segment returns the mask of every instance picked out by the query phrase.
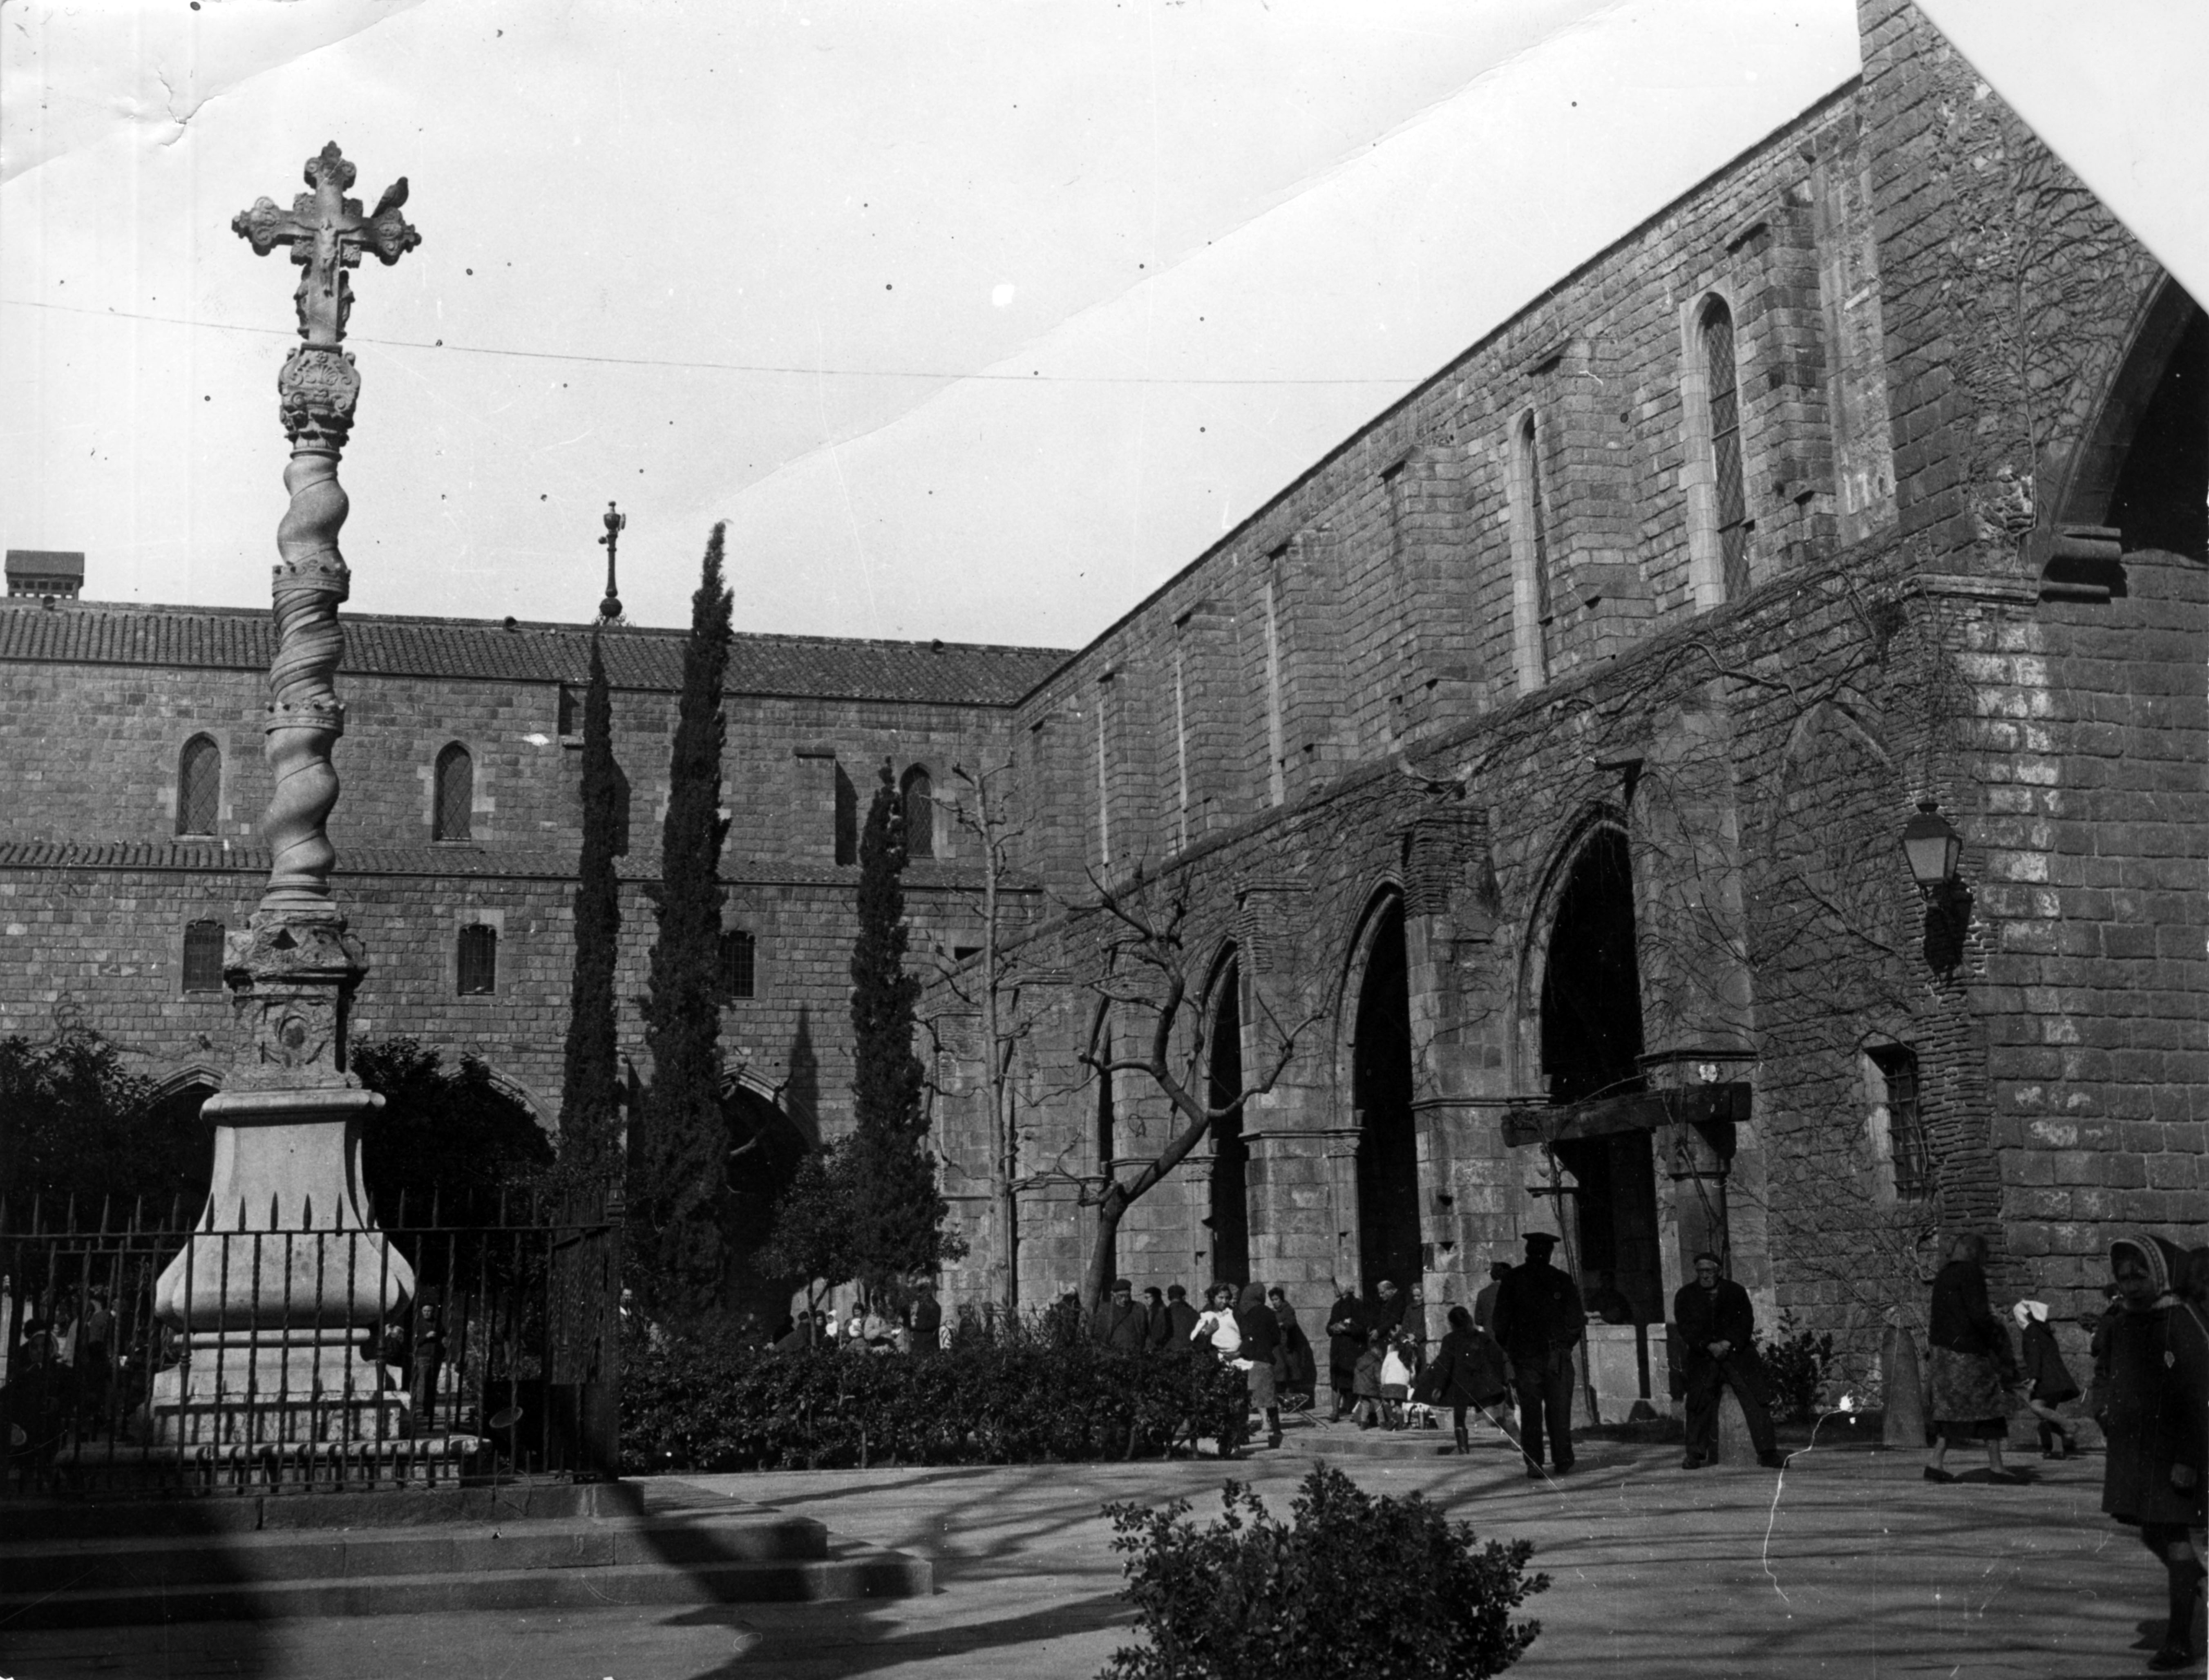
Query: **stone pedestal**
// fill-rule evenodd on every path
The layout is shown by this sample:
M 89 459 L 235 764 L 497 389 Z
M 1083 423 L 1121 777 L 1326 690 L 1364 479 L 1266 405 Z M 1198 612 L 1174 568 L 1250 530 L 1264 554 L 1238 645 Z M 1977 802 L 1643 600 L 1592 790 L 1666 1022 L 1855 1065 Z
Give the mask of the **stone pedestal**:
M 1755 1466 L 1759 1460 L 1741 1401 L 1729 1383 L 1722 1388 L 1718 1418 L 1716 1454 L 1714 1463 L 1732 1466 Z
M 1881 1359 L 1884 1394 L 1882 1444 L 1887 1447 L 1921 1450 L 1926 1444 L 1923 1382 L 1913 1335 L 1905 1328 L 1891 1326 L 1885 1333 Z
M 1616 1424 L 1634 1417 L 1636 1407 L 1649 1399 L 1645 1377 L 1644 1327 L 1628 1324 L 1590 1323 L 1586 1333 L 1586 1357 L 1590 1387 L 1594 1392 L 1597 1422 Z
M 156 1283 L 155 1312 L 180 1334 L 183 1362 L 156 1375 L 147 1411 L 156 1443 L 183 1446 L 382 1441 L 406 1433 L 406 1400 L 401 1376 L 373 1357 L 382 1324 L 402 1308 L 412 1292 L 412 1268 L 368 1221 L 359 1185 L 359 1124 L 383 1099 L 362 1089 L 226 1092 L 209 1099 L 202 1111 L 216 1122 L 215 1163 L 208 1206 L 196 1231 Z

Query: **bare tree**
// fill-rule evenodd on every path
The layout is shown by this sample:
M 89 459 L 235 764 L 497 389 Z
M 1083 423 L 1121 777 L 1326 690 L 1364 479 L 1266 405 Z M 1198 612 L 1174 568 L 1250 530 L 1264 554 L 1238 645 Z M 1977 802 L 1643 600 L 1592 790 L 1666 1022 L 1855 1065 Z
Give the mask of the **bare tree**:
M 1109 887 L 1091 872 L 1096 899 L 1091 912 L 1105 918 L 1098 974 L 1091 985 L 1117 1017 L 1149 1020 L 1148 1032 L 1135 1034 L 1137 1053 L 1117 1055 L 1112 1037 L 1100 1038 L 1079 1059 L 1100 1080 L 1124 1072 L 1142 1075 L 1168 1100 L 1178 1125 L 1162 1147 L 1127 1180 L 1104 1162 L 1104 1184 L 1096 1201 L 1097 1225 L 1080 1294 L 1084 1311 L 1095 1311 L 1109 1285 L 1116 1233 L 1128 1209 L 1175 1170 L 1219 1122 L 1273 1088 L 1294 1057 L 1301 1038 L 1327 1014 L 1325 1004 L 1285 1025 L 1263 997 L 1255 997 L 1257 1032 L 1266 1039 L 1261 1073 L 1230 1093 L 1211 1088 L 1207 1057 L 1212 1023 L 1199 985 L 1191 984 L 1190 889 L 1185 876 L 1152 888 L 1139 869 L 1126 888 Z
M 1019 1310 L 1018 1205 L 1021 1142 L 1014 1058 L 1035 1024 L 1037 1011 L 1022 998 L 1026 965 L 1021 957 L 1019 920 L 1008 902 L 1007 884 L 1013 874 L 1013 854 L 1026 829 L 1011 820 L 1002 784 L 1014 774 L 1010 762 L 971 769 L 955 763 L 952 771 L 960 790 L 954 798 L 936 799 L 959 828 L 973 835 L 980 849 L 982 881 L 977 895 L 982 940 L 974 964 L 947 963 L 939 982 L 961 1005 L 978 1015 L 990 1151 L 988 1177 L 999 1229 L 1002 1306 L 1009 1315 Z

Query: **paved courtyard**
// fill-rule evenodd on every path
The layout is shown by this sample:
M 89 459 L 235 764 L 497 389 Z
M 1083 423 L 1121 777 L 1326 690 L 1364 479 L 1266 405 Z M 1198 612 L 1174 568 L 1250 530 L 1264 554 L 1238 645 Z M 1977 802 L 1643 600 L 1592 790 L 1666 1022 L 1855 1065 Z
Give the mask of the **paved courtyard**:
M 1592 1442 L 1568 1481 L 1530 1484 L 1500 1444 L 1469 1458 L 1329 1458 L 1369 1490 L 1427 1492 L 1488 1537 L 1529 1538 L 1554 1585 L 1532 1605 L 1544 1631 L 1514 1675 L 1654 1677 L 1929 1676 L 1947 1680 L 2087 1680 L 2141 1673 L 2146 1654 L 2131 1647 L 2161 1613 L 2161 1575 L 2136 1543 L 2098 1514 L 2101 1460 L 2031 1465 L 2033 1486 L 1992 1486 L 1979 1470 L 1947 1488 L 1923 1483 L 1916 1455 L 1857 1449 L 1797 1452 L 1784 1478 L 1745 1468 L 1680 1473 L 1675 1448 Z M 824 1520 L 838 1536 L 924 1553 L 936 1561 L 939 1589 L 931 1599 L 829 1605 L 497 1614 L 0 1635 L 0 1675 L 18 1680 L 106 1674 L 145 1680 L 252 1674 L 280 1680 L 385 1680 L 409 1674 L 480 1680 L 705 1680 L 705 1677 L 920 1677 L 1090 1676 L 1129 1634 L 1103 1502 L 1190 1496 L 1205 1514 L 1230 1472 L 1283 1504 L 1314 1460 L 1293 1448 L 1244 1461 L 804 1473 L 692 1478 L 703 1485 Z

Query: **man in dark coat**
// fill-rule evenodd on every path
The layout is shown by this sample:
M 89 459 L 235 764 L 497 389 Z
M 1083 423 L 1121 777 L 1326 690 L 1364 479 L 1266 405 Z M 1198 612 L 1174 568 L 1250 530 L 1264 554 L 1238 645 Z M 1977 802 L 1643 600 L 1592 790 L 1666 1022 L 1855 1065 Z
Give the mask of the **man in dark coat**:
M 1586 1320 L 1578 1291 L 1570 1277 L 1550 1263 L 1557 1238 L 1548 1232 L 1534 1231 L 1525 1237 L 1526 1260 L 1501 1281 L 1494 1309 L 1493 1334 L 1510 1359 L 1519 1399 L 1521 1444 L 1530 1478 L 1540 1479 L 1545 1441 L 1555 1474 L 1568 1473 L 1575 1461 L 1570 1434 L 1571 1394 L 1574 1376 L 1573 1350 L 1584 1334 Z
M 1110 1298 L 1100 1305 L 1091 1319 L 1091 1337 L 1111 1351 L 1140 1354 L 1143 1351 L 1147 1324 L 1144 1310 L 1134 1304 L 1131 1281 L 1122 1277 L 1114 1280 Z
M 1723 1275 L 1718 1256 L 1706 1252 L 1694 1256 L 1694 1278 L 1675 1293 L 1672 1321 L 1678 1329 L 1684 1365 L 1686 1424 L 1684 1470 L 1700 1468 L 1717 1459 L 1718 1415 L 1724 1389 L 1730 1385 L 1740 1403 L 1761 1465 L 1779 1468 L 1785 1460 L 1779 1455 L 1754 1345 L 1754 1309 L 1745 1289 Z
M 1154 1354 L 1165 1352 L 1171 1332 L 1171 1322 L 1168 1313 L 1163 1292 L 1156 1285 L 1146 1287 L 1144 1347 L 1146 1352 Z
M 1502 1280 L 1508 1276 L 1512 1269 L 1508 1263 L 1498 1261 L 1491 1263 L 1490 1269 L 1490 1282 L 1478 1292 L 1472 1311 L 1476 1328 L 1492 1335 L 1494 1304 Z
M 1366 1310 L 1366 1326 L 1369 1334 L 1375 1330 L 1395 1331 L 1402 1326 L 1409 1303 L 1393 1280 L 1383 1278 L 1377 1283 L 1375 1298 Z
M 1187 1301 L 1185 1286 L 1177 1283 L 1169 1286 L 1166 1292 L 1166 1311 L 1169 1326 L 1164 1348 L 1168 1352 L 1181 1356 L 1192 1355 L 1195 1350 L 1193 1336 L 1200 1315 Z
M 1364 1309 L 1353 1287 L 1345 1280 L 1338 1281 L 1338 1298 L 1330 1310 L 1325 1327 L 1329 1338 L 1330 1384 L 1333 1395 L 1332 1421 L 1339 1421 L 1352 1405 L 1355 1367 L 1366 1346 L 1368 1329 Z

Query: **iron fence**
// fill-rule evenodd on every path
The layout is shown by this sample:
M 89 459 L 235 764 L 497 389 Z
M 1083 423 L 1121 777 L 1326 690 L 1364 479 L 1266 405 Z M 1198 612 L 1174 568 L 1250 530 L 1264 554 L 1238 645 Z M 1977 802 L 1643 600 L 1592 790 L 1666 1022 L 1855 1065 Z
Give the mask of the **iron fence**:
M 320 1223 L 310 1206 L 295 1221 L 190 1208 L 39 1201 L 0 1208 L 0 1496 L 166 1492 L 270 1493 L 425 1485 L 520 1475 L 587 1478 L 617 1473 L 621 1320 L 619 1201 L 545 1198 L 519 1192 L 394 1200 L 364 1226 L 340 1208 Z

